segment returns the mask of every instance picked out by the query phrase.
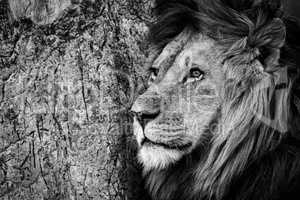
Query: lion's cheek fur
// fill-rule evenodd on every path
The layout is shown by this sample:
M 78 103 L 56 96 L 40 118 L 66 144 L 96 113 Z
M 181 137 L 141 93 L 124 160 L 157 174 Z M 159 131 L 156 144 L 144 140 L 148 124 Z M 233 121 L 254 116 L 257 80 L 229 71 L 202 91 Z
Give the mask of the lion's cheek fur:
M 167 167 L 171 164 L 176 162 L 182 158 L 183 154 L 182 152 L 175 150 L 167 150 L 162 147 L 156 146 L 143 146 L 139 151 L 138 156 L 138 160 L 143 164 L 145 172 L 146 171 L 148 171 L 152 169 L 163 169 Z

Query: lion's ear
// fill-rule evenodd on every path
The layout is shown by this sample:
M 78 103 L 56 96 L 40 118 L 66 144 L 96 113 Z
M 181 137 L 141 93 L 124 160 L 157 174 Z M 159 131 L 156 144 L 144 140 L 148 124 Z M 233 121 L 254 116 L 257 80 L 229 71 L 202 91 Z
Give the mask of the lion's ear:
M 282 16 L 283 4 L 281 0 L 223 0 L 224 4 L 234 10 L 235 15 L 239 16 L 239 21 L 244 25 L 248 25 L 244 29 L 245 32 L 243 37 L 239 36 L 237 38 L 231 45 L 226 53 L 230 58 L 235 57 L 236 60 L 240 59 L 245 63 L 249 63 L 256 59 L 258 59 L 262 64 L 265 70 L 269 72 L 273 71 L 279 65 L 280 49 L 284 46 L 286 38 L 286 28 L 284 23 L 282 20 Z
M 250 31 L 248 36 L 242 38 L 233 43 L 228 49 L 225 54 L 230 60 L 231 64 L 237 65 L 244 64 L 249 64 L 255 60 L 259 60 L 263 67 L 266 72 L 272 72 L 276 70 L 279 64 L 280 54 L 280 49 L 284 46 L 286 37 L 286 31 L 285 26 L 282 20 L 278 18 L 275 18 L 264 26 L 259 28 L 255 28 L 251 31 Z M 256 22 L 259 24 L 260 22 Z

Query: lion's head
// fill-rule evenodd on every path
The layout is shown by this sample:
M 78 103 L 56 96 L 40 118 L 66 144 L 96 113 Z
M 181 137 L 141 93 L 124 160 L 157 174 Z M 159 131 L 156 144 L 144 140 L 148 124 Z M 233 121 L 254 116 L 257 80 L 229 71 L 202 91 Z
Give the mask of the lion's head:
M 299 137 L 299 104 L 296 90 L 299 89 L 299 69 L 297 65 L 299 50 L 290 41 L 295 41 L 296 23 L 283 17 L 281 1 L 261 0 L 238 1 L 231 0 L 156 0 L 157 21 L 151 29 L 150 34 L 154 45 L 149 68 L 148 88 L 135 101 L 132 107 L 134 114 L 134 130 L 139 146 L 138 157 L 144 167 L 145 174 L 148 178 L 148 186 L 153 196 L 159 199 L 198 199 L 206 197 L 221 199 L 230 193 L 230 188 L 253 167 L 257 165 L 259 169 L 265 165 L 259 165 L 262 159 L 278 150 L 287 138 Z M 243 191 L 249 185 L 241 183 L 241 188 L 237 193 Z M 274 190 L 265 192 L 273 195 Z M 296 158 L 300 160 L 298 153 Z
M 134 119 L 135 131 L 138 141 L 141 146 L 139 154 L 140 160 L 144 163 L 145 169 L 158 168 L 162 169 L 177 161 L 184 155 L 190 153 L 200 141 L 207 137 L 205 133 L 210 123 L 216 116 L 222 103 L 221 95 L 225 78 L 221 67 L 223 59 L 214 41 L 206 36 L 199 34 L 195 35 L 188 31 L 184 31 L 173 41 L 165 47 L 161 53 L 155 60 L 150 68 L 151 74 L 149 80 L 149 86 L 147 90 L 137 98 L 132 108 L 139 115 Z

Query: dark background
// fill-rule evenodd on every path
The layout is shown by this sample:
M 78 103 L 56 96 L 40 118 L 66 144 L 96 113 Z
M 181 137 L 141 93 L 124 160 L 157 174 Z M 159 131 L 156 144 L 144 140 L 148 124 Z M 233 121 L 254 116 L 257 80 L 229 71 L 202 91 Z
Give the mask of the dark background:
M 287 0 L 287 3 L 288 7 L 287 5 L 288 12 L 295 16 L 299 19 L 300 19 L 300 1 L 298 0 Z

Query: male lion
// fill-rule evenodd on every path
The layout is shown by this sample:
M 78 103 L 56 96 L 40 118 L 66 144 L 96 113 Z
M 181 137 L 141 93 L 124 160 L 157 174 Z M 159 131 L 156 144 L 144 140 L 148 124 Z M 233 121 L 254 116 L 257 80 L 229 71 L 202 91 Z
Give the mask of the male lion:
M 255 200 L 292 199 L 300 199 L 300 97 L 300 51 L 300 27 L 297 22 L 283 13 L 283 6 L 281 0 L 156 0 L 156 12 L 157 20 L 150 30 L 150 37 L 154 47 L 150 70 L 147 90 L 136 99 L 132 107 L 134 115 L 134 130 L 139 146 L 138 158 L 143 165 L 146 185 L 153 199 L 164 200 L 200 200 L 204 199 L 229 200 L 251 199 Z

